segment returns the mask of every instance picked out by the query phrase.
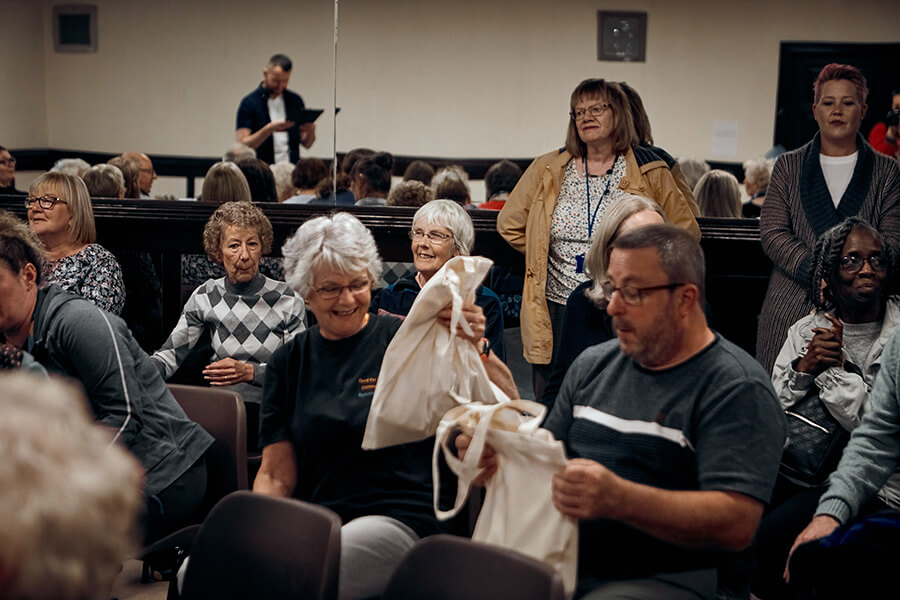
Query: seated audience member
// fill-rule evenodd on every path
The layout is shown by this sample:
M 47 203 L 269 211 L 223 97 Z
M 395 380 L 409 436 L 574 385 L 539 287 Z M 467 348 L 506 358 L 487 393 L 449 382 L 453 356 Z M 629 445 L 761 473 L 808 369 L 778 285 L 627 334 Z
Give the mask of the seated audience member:
M 694 194 L 699 208 L 701 216 L 716 218 L 741 218 L 741 198 L 739 184 L 735 176 L 727 171 L 716 169 L 705 174 L 701 177 L 694 190 Z
M 64 158 L 56 161 L 50 171 L 51 172 L 64 173 L 75 176 L 82 177 L 92 166 L 85 160 L 78 158 Z
M 162 289 L 153 260 L 149 253 L 115 248 L 109 248 L 120 266 L 125 292 L 125 303 L 119 315 L 126 321 L 135 339 L 144 351 L 151 351 L 158 347 L 162 340 Z M 118 168 L 109 164 L 98 164 L 88 170 L 83 179 L 91 197 L 102 197 L 123 198 L 125 191 L 124 178 Z
M 235 162 L 244 158 L 257 158 L 255 149 L 239 142 L 235 142 L 229 146 L 224 155 L 222 160 L 228 162 Z
M 891 109 L 884 120 L 876 124 L 871 131 L 868 139 L 871 146 L 877 151 L 894 158 L 898 158 L 898 146 L 897 139 L 900 128 L 900 89 L 894 89 L 891 93 L 892 100 L 891 105 Z
M 432 180 L 431 186 L 434 191 L 434 195 L 436 199 L 449 199 L 463 206 L 471 205 L 471 196 L 468 184 L 468 176 L 461 166 L 455 165 L 450 165 L 437 171 Z
M 672 176 L 678 189 L 686 199 L 693 202 L 693 187 L 688 185 L 678 162 L 664 149 L 654 145 L 649 117 L 645 109 L 641 98 L 637 91 L 624 81 L 617 84 L 628 100 L 636 132 L 640 146 L 649 150 L 664 161 Z
M 0 195 L 26 195 L 25 192 L 15 189 L 15 172 L 16 160 L 5 147 L 0 146 Z
M 523 170 L 510 160 L 503 160 L 489 167 L 485 175 L 484 182 L 486 190 L 486 201 L 477 208 L 491 210 L 501 210 L 509 194 L 515 187 L 522 175 Z
M 430 185 L 436 170 L 427 162 L 420 160 L 413 160 L 407 167 L 402 177 L 403 181 L 418 181 L 429 187 Z
M 896 284 L 896 264 L 894 250 L 886 246 L 881 235 L 865 221 L 853 216 L 819 236 L 814 252 L 808 294 L 817 311 L 801 319 L 788 330 L 787 339 L 775 362 L 772 379 L 780 401 L 787 411 L 805 401 L 820 402 L 844 430 L 855 431 L 870 413 L 879 418 L 885 417 L 881 406 L 874 403 L 879 386 L 876 381 L 879 371 L 897 367 L 888 363 L 891 334 L 900 319 L 900 298 L 890 295 Z M 811 486 L 780 476 L 771 507 L 762 521 L 757 542 L 758 566 L 753 592 L 764 600 L 800 597 L 782 578 L 793 541 L 814 516 L 833 514 L 835 505 L 839 511 L 834 517 L 843 520 L 852 514 L 867 513 L 890 507 L 900 509 L 900 473 L 895 454 L 892 464 L 883 475 L 867 480 L 873 487 L 851 507 L 836 498 L 831 485 Z M 841 477 L 831 476 L 846 482 L 864 475 L 854 465 L 841 461 Z M 825 497 L 831 497 L 831 508 L 822 508 Z M 832 518 L 816 516 L 817 525 Z M 893 371 L 888 371 L 888 382 L 893 376 Z M 807 395 L 816 391 L 818 399 Z M 896 415 L 896 399 L 891 401 Z M 864 460 L 881 461 L 873 456 Z
M 267 163 L 259 159 L 241 159 L 235 163 L 244 175 L 247 181 L 250 191 L 251 198 L 253 202 L 268 202 L 277 203 L 278 201 L 274 177 Z
M 294 169 L 294 165 L 287 163 L 277 163 L 269 167 L 272 173 L 275 182 L 276 194 L 279 203 L 283 203 L 289 198 L 293 197 L 297 192 L 292 183 L 292 173 Z
M 418 180 L 409 180 L 401 182 L 392 188 L 388 196 L 387 201 L 387 206 L 395 206 L 420 207 L 433 200 L 433 192 L 430 187 Z
M 110 159 L 108 163 L 120 169 L 124 177 L 126 190 L 125 193 L 125 198 L 140 198 L 141 196 L 139 179 L 140 175 L 140 165 L 134 158 L 127 158 L 123 155 Z
M 205 175 L 202 186 L 200 200 L 220 204 L 227 202 L 251 202 L 250 188 L 246 178 L 239 167 L 234 162 L 222 161 L 212 165 Z
M 750 200 L 742 206 L 742 216 L 745 218 L 759 218 L 762 206 L 764 202 L 771 175 L 772 165 L 772 161 L 765 159 L 752 159 L 744 162 L 743 166 L 744 172 L 744 188 Z
M 90 168 L 83 174 L 82 178 L 87 188 L 90 197 L 95 198 L 112 198 L 123 199 L 125 192 L 125 180 L 120 169 L 110 164 L 99 164 Z
M 9 600 L 78 600 L 108 598 L 121 563 L 137 552 L 138 514 L 140 503 L 141 468 L 121 445 L 111 444 L 112 432 L 92 424 L 83 394 L 74 386 L 18 373 L 0 374 L 0 445 L 4 449 L 0 470 L 0 597 Z
M 668 222 L 660 206 L 651 200 L 637 195 L 625 195 L 607 211 L 593 236 L 585 258 L 585 269 L 591 279 L 577 286 L 567 300 L 560 336 L 559 348 L 550 378 L 539 400 L 551 409 L 565 376 L 574 361 L 586 348 L 615 338 L 615 332 L 612 326 L 612 318 L 605 310 L 609 302 L 603 291 L 610 246 L 619 236 L 643 226 Z
M 305 222 L 282 248 L 290 285 L 302 296 L 318 322 L 275 351 L 268 362 L 260 420 L 261 467 L 253 486 L 254 491 L 318 503 L 336 512 L 342 519 L 339 597 L 346 600 L 379 596 L 400 559 L 421 537 L 448 530 L 448 524 L 439 523 L 434 515 L 431 458 L 434 439 L 369 451 L 360 449 L 363 433 L 385 351 L 402 323 L 396 318 L 367 313 L 372 283 L 382 270 L 373 235 L 351 213 L 339 212 Z M 464 318 L 474 326 L 474 336 L 459 335 L 480 346 L 486 320 L 479 306 L 466 304 L 463 309 Z M 443 324 L 449 327 L 450 307 L 441 314 Z
M 683 157 L 676 160 L 680 167 L 682 174 L 687 185 L 693 191 L 702 176 L 711 170 L 709 164 L 702 160 L 689 157 Z
M 103 309 L 116 315 L 120 315 L 127 299 L 120 266 L 112 253 L 96 243 L 96 228 L 89 194 L 84 182 L 77 177 L 60 173 L 45 173 L 32 182 L 26 201 L 28 224 L 44 245 L 47 262 L 45 268 L 47 281 L 58 285 L 64 290 L 84 297 Z
M 273 231 L 269 220 L 259 208 L 248 202 L 229 202 L 219 206 L 206 224 L 203 235 L 203 244 L 209 258 L 224 265 L 226 276 L 207 281 L 193 292 L 185 305 L 180 319 L 164 344 L 151 357 L 165 380 L 174 374 L 205 332 L 211 333 L 213 360 L 203 371 L 203 378 L 213 386 L 227 386 L 241 394 L 248 408 L 248 447 L 255 450 L 259 407 L 267 361 L 275 350 L 305 328 L 304 320 L 305 312 L 303 301 L 283 282 L 270 279 L 259 272 L 260 258 L 271 250 Z
M 584 598 L 715 598 L 718 581 L 716 567 L 750 544 L 774 484 L 785 436 L 784 417 L 765 372 L 749 355 L 708 328 L 703 310 L 704 255 L 691 233 L 671 225 L 649 225 L 622 235 L 612 243 L 603 290 L 617 339 L 586 349 L 572 364 L 544 426 L 565 444 L 568 464 L 553 477 L 552 490 L 554 504 L 563 514 L 579 519 L 579 590 Z M 456 444 L 463 451 L 470 438 L 460 434 Z M 496 468 L 486 459 L 484 467 Z
M 415 213 L 410 233 L 413 261 L 417 272 L 414 277 L 404 277 L 391 285 L 376 292 L 369 307 L 369 311 L 382 315 L 404 316 L 408 314 L 416 297 L 427 282 L 453 256 L 470 256 L 474 240 L 474 228 L 471 218 L 464 209 L 453 201 L 440 199 L 425 204 Z M 486 319 L 485 333 L 488 344 L 483 353 L 492 352 L 504 361 L 503 328 L 503 316 L 499 298 L 494 292 L 482 285 L 476 291 L 475 303 L 482 308 Z
M 316 197 L 308 202 L 310 204 L 352 206 L 356 204 L 356 198 L 350 189 L 351 181 L 349 174 L 338 171 L 337 176 L 337 183 L 335 186 L 333 177 L 330 175 L 320 181 L 316 186 Z
M 393 158 L 391 154 L 385 152 L 381 152 L 368 157 L 361 158 L 354 164 L 350 173 L 350 190 L 355 194 L 357 206 L 384 206 L 391 186 L 391 176 L 393 165 Z
M 205 452 L 214 439 L 199 426 L 188 419 L 169 391 L 149 357 L 140 349 L 123 321 L 55 285 L 44 286 L 42 268 L 43 258 L 29 231 L 9 213 L 0 216 L 0 341 L 30 351 L 36 360 L 52 374 L 73 378 L 82 385 L 96 421 L 113 433 L 113 440 L 121 442 L 141 463 L 145 472 L 143 488 L 146 505 L 144 540 L 152 541 L 185 524 L 202 502 L 206 488 Z M 64 174 L 48 174 L 43 177 L 76 179 Z
M 317 158 L 301 158 L 295 166 L 291 175 L 291 181 L 293 186 L 296 190 L 296 195 L 284 201 L 285 203 L 298 204 L 304 204 L 308 203 L 316 197 L 316 188 L 317 184 L 328 176 L 328 168 L 325 162 Z
M 353 167 L 356 162 L 361 159 L 370 157 L 376 154 L 374 150 L 367 148 L 355 148 L 345 154 L 339 166 L 341 171 L 349 176 Z
M 153 183 L 158 177 L 153 166 L 152 160 L 145 153 L 131 152 L 122 153 L 123 158 L 130 160 L 137 164 L 139 173 L 138 178 L 138 185 L 140 192 L 140 198 L 145 199 L 152 199 L 151 190 Z

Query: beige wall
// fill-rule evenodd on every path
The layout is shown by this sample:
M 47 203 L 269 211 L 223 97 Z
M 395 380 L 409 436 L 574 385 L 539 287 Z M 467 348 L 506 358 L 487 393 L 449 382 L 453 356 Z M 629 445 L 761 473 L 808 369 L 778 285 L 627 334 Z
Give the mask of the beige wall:
M 558 1 L 418 0 L 341 0 L 337 88 L 338 120 L 337 147 L 341 152 L 361 144 L 398 153 L 443 156 L 533 156 L 562 144 L 570 91 L 579 80 L 592 75 L 631 82 L 643 95 L 658 143 L 677 155 L 694 155 L 709 159 L 740 160 L 766 152 L 772 141 L 780 41 L 897 41 L 896 30 L 897 0 L 759 0 L 754 2 L 717 0 Z M 333 2 L 329 0 L 190 0 L 180 1 L 96 0 L 99 16 L 99 51 L 94 54 L 56 54 L 51 47 L 50 13 L 54 1 L 0 0 L 0 34 L 13 60 L 0 61 L 0 143 L 17 147 L 49 146 L 115 152 L 137 148 L 150 153 L 217 155 L 231 142 L 238 99 L 257 84 L 264 59 L 278 50 L 290 54 L 296 63 L 291 83 L 312 107 L 332 107 Z M 647 61 L 642 64 L 596 61 L 596 11 L 601 8 L 648 11 Z M 715 121 L 736 122 L 739 148 L 736 155 L 715 155 L 710 146 Z M 322 116 L 313 155 L 331 155 L 331 120 Z
M 41 3 L 28 0 L 0 0 L 0 39 L 2 43 L 2 53 L 0 57 L 0 145 L 8 147 L 42 147 L 47 145 L 48 141 L 45 80 L 44 75 L 44 27 Z

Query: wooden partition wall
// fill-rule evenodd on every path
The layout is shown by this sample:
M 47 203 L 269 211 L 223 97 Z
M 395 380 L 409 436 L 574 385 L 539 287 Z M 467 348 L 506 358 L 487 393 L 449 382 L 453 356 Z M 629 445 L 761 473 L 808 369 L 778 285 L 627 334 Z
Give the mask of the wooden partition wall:
M 163 287 L 163 325 L 166 332 L 172 329 L 181 311 L 181 255 L 185 253 L 202 253 L 202 230 L 216 204 L 186 201 L 128 200 L 93 199 L 99 243 L 110 248 L 148 252 L 153 255 Z M 699 219 L 707 266 L 707 299 L 711 325 L 726 337 L 752 353 L 755 348 L 757 320 L 772 264 L 760 248 L 758 221 L 739 219 Z M 356 215 L 372 232 L 384 259 L 395 261 L 411 261 L 408 233 L 415 209 L 396 207 L 339 207 Z M 498 264 L 512 267 L 514 271 L 524 272 L 523 256 L 510 248 L 496 231 L 496 211 L 471 211 L 476 233 L 474 253 L 488 257 Z M 274 227 L 273 254 L 279 254 L 284 240 L 306 220 L 333 211 L 329 206 L 261 205 Z M 25 209 L 21 197 L 0 197 L 0 207 L 25 218 Z

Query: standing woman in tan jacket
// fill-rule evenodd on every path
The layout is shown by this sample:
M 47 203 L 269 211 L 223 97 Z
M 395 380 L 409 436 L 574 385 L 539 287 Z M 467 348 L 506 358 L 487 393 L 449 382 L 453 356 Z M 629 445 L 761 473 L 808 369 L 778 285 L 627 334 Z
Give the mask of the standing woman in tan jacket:
M 551 369 L 566 301 L 570 293 L 588 277 L 584 272 L 584 255 L 605 211 L 627 193 L 650 198 L 659 204 L 671 222 L 690 231 L 699 239 L 696 204 L 682 195 L 664 161 L 649 150 L 639 146 L 627 98 L 616 84 L 600 79 L 587 79 L 579 84 L 571 95 L 570 116 L 565 148 L 540 156 L 533 161 L 509 197 L 498 218 L 498 231 L 511 246 L 525 254 L 526 268 L 522 299 L 521 317 L 524 357 L 532 365 L 535 397 L 540 398 Z

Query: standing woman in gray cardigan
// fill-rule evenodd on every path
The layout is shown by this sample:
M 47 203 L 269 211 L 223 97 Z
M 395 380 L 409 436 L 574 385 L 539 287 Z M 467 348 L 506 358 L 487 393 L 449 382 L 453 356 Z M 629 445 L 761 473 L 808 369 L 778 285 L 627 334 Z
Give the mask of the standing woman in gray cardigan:
M 828 64 L 819 74 L 814 84 L 813 114 L 820 130 L 809 143 L 780 157 L 776 163 L 761 214 L 760 230 L 762 246 L 774 265 L 759 321 L 756 359 L 771 373 L 774 361 L 785 340 L 788 327 L 814 308 L 803 292 L 810 275 L 812 250 L 819 235 L 851 216 L 858 216 L 869 222 L 892 244 L 900 244 L 900 170 L 893 160 L 874 151 L 858 132 L 867 107 L 865 101 L 868 90 L 865 79 L 859 70 L 849 65 Z

